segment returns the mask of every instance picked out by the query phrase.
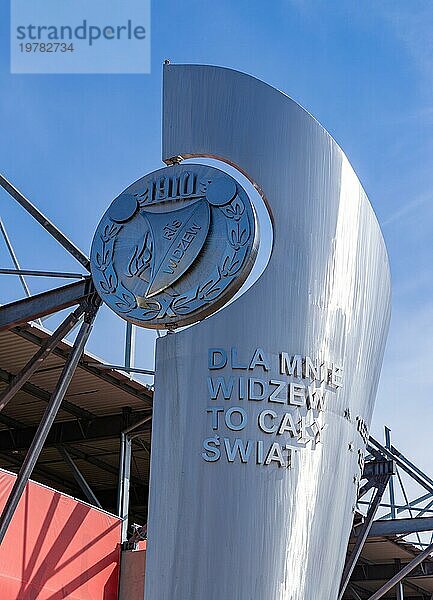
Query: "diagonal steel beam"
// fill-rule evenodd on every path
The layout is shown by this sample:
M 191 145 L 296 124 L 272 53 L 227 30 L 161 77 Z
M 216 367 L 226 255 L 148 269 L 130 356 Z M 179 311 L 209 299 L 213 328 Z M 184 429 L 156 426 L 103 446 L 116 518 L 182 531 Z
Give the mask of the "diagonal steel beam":
M 119 439 L 122 428 L 122 415 L 118 413 L 107 415 L 95 416 L 81 427 L 78 420 L 61 421 L 54 424 L 46 440 L 46 447 L 54 447 L 60 444 L 69 444 L 68 449 L 73 453 L 79 451 L 73 444 L 81 442 L 96 440 Z M 35 426 L 27 426 L 18 422 L 14 419 L 7 418 L 4 422 L 7 426 L 13 428 L 13 441 L 8 430 L 4 430 L 0 431 L 0 452 L 10 452 L 14 450 L 26 450 L 30 445 L 32 440 L 35 435 L 37 430 Z M 131 414 L 134 419 L 139 420 L 149 415 L 149 411 L 136 411 Z M 3 422 L 4 413 L 0 413 L 0 422 Z M 150 420 L 147 428 L 149 433 L 151 429 Z
M 372 445 L 376 448 L 384 455 L 391 460 L 393 460 L 399 466 L 424 488 L 431 493 L 433 493 L 433 481 L 418 469 L 414 471 L 414 468 L 408 464 L 403 460 L 396 454 L 391 450 L 389 450 L 383 446 L 373 438 L 370 435 L 368 450 Z
M 0 175 L 0 184 L 9 194 L 12 197 L 54 238 L 77 260 L 90 272 L 90 263 L 88 257 L 72 242 L 48 219 L 16 188 L 7 180 L 4 176 Z
M 367 563 L 359 561 L 354 571 L 349 585 L 354 585 L 362 596 L 366 591 L 362 586 L 366 584 L 369 585 L 380 583 L 388 580 L 396 574 L 396 563 L 377 564 Z M 426 560 L 422 565 L 418 565 L 410 574 L 411 582 L 406 578 L 404 582 L 405 587 L 416 592 L 415 596 L 425 598 L 428 594 L 424 586 L 430 581 L 433 574 L 433 562 Z M 365 598 L 371 595 L 373 591 L 370 590 Z M 409 597 L 413 598 L 412 593 Z M 401 565 L 398 568 L 400 571 Z
M 393 446 L 391 446 L 391 450 L 395 456 L 396 456 L 401 460 L 410 468 L 417 474 L 421 477 L 423 477 L 429 484 L 433 486 L 433 479 L 432 479 L 428 476 L 420 469 L 415 465 L 405 456 L 396 448 Z
M 91 313 L 86 313 L 86 317 L 78 333 L 68 360 L 65 364 L 57 385 L 48 404 L 35 436 L 16 479 L 14 485 L 8 498 L 0 518 L 0 545 L 3 540 L 21 497 L 35 466 L 51 427 L 60 408 L 63 399 L 79 361 L 90 333 L 97 309 L 93 309 Z
M 98 369 L 105 370 L 114 370 L 121 371 L 129 373 L 137 373 L 151 375 L 155 375 L 155 371 L 153 370 L 131 367 L 120 365 L 115 365 L 102 363 L 98 363 L 88 363 L 89 366 L 93 366 Z
M 102 470 L 112 474 L 118 477 L 119 469 L 111 464 L 107 463 L 96 456 L 91 455 L 75 447 L 66 446 L 67 450 L 70 454 L 91 464 L 101 469 Z M 131 475 L 131 482 L 138 486 L 143 485 L 142 479 Z
M 359 585 L 364 582 L 380 582 L 387 581 L 396 574 L 396 566 L 394 562 L 370 563 L 372 562 L 364 563 L 359 561 L 352 575 L 350 585 Z M 419 565 L 413 569 L 410 575 L 411 580 L 429 578 L 430 583 L 433 576 L 433 562 L 429 560 L 426 560 L 423 565 Z M 410 562 L 408 560 L 399 566 L 398 571 Z M 415 553 L 412 558 L 418 555 Z M 403 548 L 400 544 L 400 550 Z
M 369 508 L 364 522 L 359 532 L 352 552 L 346 564 L 343 572 L 338 600 L 342 600 L 343 596 L 359 557 L 373 523 L 373 520 L 381 501 L 383 495 L 389 480 L 390 475 L 382 476 L 382 480 L 377 485 L 376 492 Z
M 102 460 L 98 456 L 94 456 L 78 448 L 67 445 L 63 445 L 69 454 L 78 459 L 83 460 L 88 463 L 95 466 L 100 469 L 115 476 L 116 482 L 118 477 L 118 468 L 115 466 Z M 35 467 L 35 471 L 47 479 L 71 490 L 73 489 L 69 481 L 65 480 L 47 466 L 53 463 L 58 463 L 58 461 L 53 461 L 49 463 L 44 462 L 42 463 L 38 462 Z M 4 461 L 12 463 L 20 467 L 22 464 L 22 458 L 10 452 L 0 451 L 0 457 L 2 465 L 6 465 Z M 131 483 L 137 487 L 143 486 L 143 480 L 131 474 Z M 56 444 L 54 447 L 59 448 L 60 444 Z M 117 493 L 117 487 L 112 489 Z M 9 468 L 4 466 L 1 468 Z
M 31 359 L 27 363 L 13 378 L 5 390 L 0 395 L 0 410 L 1 412 L 13 397 L 39 368 L 43 362 L 51 353 L 57 345 L 73 328 L 77 324 L 80 317 L 83 313 L 85 308 L 81 306 L 69 315 L 65 319 L 54 332 L 44 343 Z
M 409 509 L 410 508 L 414 508 L 418 504 L 432 497 L 432 493 L 428 493 L 417 498 L 406 505 L 402 505 L 398 506 L 396 511 L 398 515 L 399 514 Z M 381 519 L 391 519 L 391 513 L 387 513 L 387 514 L 382 516 Z M 421 513 L 430 507 L 427 506 L 422 509 L 416 509 L 421 511 Z M 386 505 L 381 505 L 384 506 Z
M 103 380 L 117 388 L 132 395 L 151 407 L 152 403 L 153 392 L 147 389 L 139 390 L 134 387 L 127 381 L 121 381 L 111 374 L 99 368 L 99 366 L 91 366 L 93 363 L 81 361 L 80 368 L 98 378 Z M 14 333 L 31 342 L 38 345 L 42 345 L 43 340 L 32 331 L 27 328 L 18 326 L 13 329 Z M 53 354 L 62 358 L 65 359 L 67 355 L 66 351 L 59 347 L 54 349 Z
M 403 496 L 406 503 L 408 505 L 409 501 L 407 493 L 404 486 L 402 478 L 396 466 L 396 469 L 395 469 Z M 415 515 L 412 514 L 417 511 L 415 511 L 411 509 L 409 509 L 409 514 L 411 518 Z M 418 533 L 417 532 L 416 538 L 417 536 L 418 543 L 421 544 L 421 539 Z
M 118 470 L 115 466 L 105 462 L 96 456 L 91 455 L 79 448 L 68 445 L 62 445 L 62 447 L 66 448 L 69 454 L 96 466 L 102 470 L 117 476 Z
M 4 424 L 7 428 L 16 430 L 17 429 L 21 429 L 23 426 L 22 422 L 19 421 L 15 419 L 4 414 L 0 414 L 0 423 Z M 0 430 L 0 436 L 4 433 L 3 429 L 1 432 Z
M 352 594 L 355 600 L 362 600 L 361 596 L 359 595 L 357 591 L 353 585 L 349 585 L 349 588 L 348 588 Z
M 23 299 L 4 305 L 0 307 L 0 331 L 7 330 L 19 324 L 34 320 L 40 317 L 46 316 L 74 305 L 78 304 L 91 294 L 95 292 L 90 277 L 86 279 Z
M 88 420 L 92 420 L 94 417 L 93 413 L 66 400 L 63 400 L 62 409 L 78 418 Z M 22 390 L 32 396 L 46 402 L 50 402 L 51 394 L 47 391 L 29 382 L 27 382 L 22 385 Z M 10 373 L 1 368 L 0 369 L 0 381 L 3 381 L 9 384 L 12 382 L 14 376 Z M 0 420 L 2 420 L 2 414 Z
M 47 480 L 49 485 L 57 484 L 59 488 L 76 497 L 80 497 L 80 490 L 72 481 L 62 478 L 59 474 L 48 468 L 45 464 L 38 461 L 33 472 L 33 477 L 37 476 L 41 479 Z M 97 489 L 98 498 L 105 509 L 107 510 L 111 509 L 111 512 L 115 512 L 117 492 L 117 487 Z M 148 486 L 144 485 L 142 480 L 136 477 L 131 479 L 131 482 L 141 498 L 146 498 L 148 494 Z M 13 455 L 0 452 L 0 459 L 3 459 L 2 464 L 11 463 L 15 465 L 19 468 L 22 463 L 22 459 Z M 2 467 L 8 470 L 11 467 Z M 117 469 L 115 471 L 117 475 Z
M 82 279 L 86 277 L 86 275 L 79 273 L 44 271 L 38 270 L 18 269 L 0 268 L 0 274 L 15 275 L 20 277 L 25 276 L 46 277 L 51 278 L 74 279 Z M 1 219 L 0 222 L 1 225 Z
M 34 470 L 34 473 L 47 480 L 53 485 L 54 482 L 70 493 L 74 494 L 76 492 L 77 488 L 71 484 L 71 482 L 66 480 L 50 469 L 38 463 L 37 463 Z M 0 459 L 2 459 L 2 465 L 5 465 L 5 461 L 14 465 L 19 468 L 22 464 L 22 459 L 17 456 L 0 452 Z M 6 466 L 2 466 L 7 470 L 11 467 Z
M 98 507 L 98 508 L 102 508 L 102 506 L 88 483 L 84 476 L 79 469 L 68 452 L 64 447 L 60 446 L 59 445 L 58 450 L 60 454 L 66 463 L 69 467 L 76 481 L 80 488 L 91 504 Z
M 377 591 L 372 595 L 370 596 L 368 600 L 378 600 L 383 597 L 386 593 L 392 589 L 398 584 L 416 568 L 416 567 L 433 553 L 433 544 L 431 544 L 425 548 L 425 550 L 415 557 L 411 562 L 406 565 L 393 577 L 387 582 Z
M 16 270 L 20 280 L 23 289 L 26 296 L 30 298 L 31 293 L 24 277 L 25 273 L 20 272 L 20 265 L 11 241 L 9 237 L 3 222 L 0 217 L 0 232 L 3 237 L 8 251 Z
M 369 533 L 369 537 L 388 536 L 404 534 L 405 535 L 418 532 L 433 531 L 433 517 L 421 517 L 415 518 L 378 520 L 374 522 Z

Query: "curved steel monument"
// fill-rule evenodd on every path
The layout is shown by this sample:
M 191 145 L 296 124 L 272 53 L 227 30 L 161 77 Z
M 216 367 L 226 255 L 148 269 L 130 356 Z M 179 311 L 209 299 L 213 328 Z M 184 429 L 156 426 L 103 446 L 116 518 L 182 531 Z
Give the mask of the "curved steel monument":
M 206 66 L 164 66 L 163 157 L 168 166 L 133 184 L 113 202 L 100 224 L 92 247 L 92 274 L 100 296 L 124 318 L 144 326 L 170 328 L 195 322 L 192 326 L 157 340 L 146 585 L 145 600 L 336 600 L 339 588 L 389 321 L 390 303 L 390 274 L 383 238 L 370 204 L 348 160 L 329 134 L 302 108 L 279 91 L 250 76 L 226 69 Z M 242 284 L 250 270 L 260 244 L 257 219 L 249 197 L 241 185 L 218 168 L 179 162 L 192 157 L 216 157 L 243 172 L 261 193 L 273 221 L 273 249 L 266 268 L 254 285 L 228 306 L 224 306 Z

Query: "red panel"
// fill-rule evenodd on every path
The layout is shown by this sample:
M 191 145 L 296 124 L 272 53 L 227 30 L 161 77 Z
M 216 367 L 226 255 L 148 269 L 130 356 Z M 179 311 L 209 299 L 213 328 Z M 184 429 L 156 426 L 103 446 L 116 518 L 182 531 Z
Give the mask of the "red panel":
M 70 600 L 117 600 L 120 556 L 120 523 L 119 519 L 36 483 L 29 482 L 0 548 L 0 600 L 60 600 L 66 598 Z M 16 477 L 0 470 L 0 509 L 2 509 Z

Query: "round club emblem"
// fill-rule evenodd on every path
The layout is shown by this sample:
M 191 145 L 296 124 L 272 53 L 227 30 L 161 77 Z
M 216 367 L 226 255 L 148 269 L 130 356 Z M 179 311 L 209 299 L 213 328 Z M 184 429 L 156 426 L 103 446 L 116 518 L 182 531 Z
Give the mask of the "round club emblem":
M 258 232 L 254 211 L 249 197 L 241 185 L 223 171 L 209 166 L 194 164 L 177 164 L 148 174 L 130 186 L 114 200 L 99 224 L 93 240 L 91 252 L 91 266 L 93 281 L 100 296 L 109 307 L 125 319 L 141 326 L 152 328 L 172 328 L 195 322 L 214 312 L 231 298 L 241 286 L 250 272 L 257 254 Z

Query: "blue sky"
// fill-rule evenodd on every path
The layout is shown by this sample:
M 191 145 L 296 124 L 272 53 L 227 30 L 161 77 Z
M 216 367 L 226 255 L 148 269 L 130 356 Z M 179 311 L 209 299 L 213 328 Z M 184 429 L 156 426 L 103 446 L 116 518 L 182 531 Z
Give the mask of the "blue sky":
M 152 70 L 150 75 L 9 75 L 9 13 L 6 1 L 0 6 L 0 170 L 85 251 L 89 252 L 93 231 L 109 203 L 121 190 L 147 172 L 160 166 L 161 70 L 162 61 L 220 64 L 251 73 L 284 91 L 304 106 L 329 130 L 347 154 L 371 199 L 387 242 L 393 277 L 393 316 L 372 431 L 379 435 L 385 422 L 392 428 L 397 443 L 428 470 L 431 457 L 431 428 L 433 405 L 429 395 L 433 382 L 433 271 L 431 266 L 433 242 L 433 137 L 433 4 L 427 0 L 339 0 L 223 0 L 209 2 L 205 0 L 154 0 L 152 7 Z M 77 264 L 1 191 L 1 213 L 23 267 L 77 270 Z M 123 322 L 102 310 L 89 348 L 113 363 L 122 360 Z M 140 366 L 151 367 L 152 332 L 139 331 L 137 352 Z M 0 303 L 18 298 L 22 293 L 13 277 L 0 276 Z M 49 283 L 32 278 L 27 281 L 34 292 L 47 288 Z M 0 265 L 11 266 L 4 247 L 0 243 Z

